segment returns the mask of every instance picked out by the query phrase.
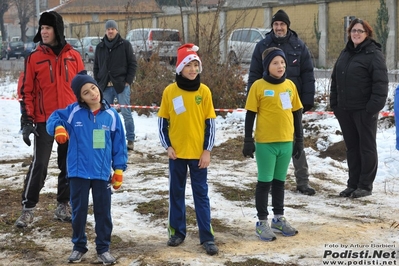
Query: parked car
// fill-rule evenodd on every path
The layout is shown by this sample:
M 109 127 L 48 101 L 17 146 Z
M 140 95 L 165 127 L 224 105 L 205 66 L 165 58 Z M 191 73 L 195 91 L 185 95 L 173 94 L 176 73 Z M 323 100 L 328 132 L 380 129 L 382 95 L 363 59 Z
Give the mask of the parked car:
M 83 37 L 80 42 L 81 43 L 81 47 L 78 48 L 82 58 L 85 61 L 83 62 L 89 63 L 93 61 L 94 61 L 94 55 L 97 44 L 99 44 L 101 40 L 100 37 Z
M 246 63 L 250 63 L 254 49 L 257 43 L 264 38 L 266 33 L 272 29 L 260 28 L 240 28 L 232 31 L 229 37 L 228 42 L 228 62 L 232 64 Z
M 80 48 L 81 50 L 81 44 L 78 38 L 67 38 L 65 39 L 75 50 L 79 51 Z
M 152 54 L 157 53 L 161 60 L 168 60 L 170 64 L 175 64 L 177 57 L 177 50 L 181 43 L 180 32 L 176 29 L 148 28 L 141 28 L 135 29 L 129 31 L 126 38 L 132 45 L 133 49 L 135 53 L 139 58 L 143 58 L 149 60 Z
M 22 55 L 25 59 L 36 47 L 36 43 L 32 42 L 28 42 L 24 43 L 24 51 Z
M 12 57 L 14 57 L 18 59 L 23 55 L 24 49 L 24 43 L 21 41 L 11 41 L 13 42 L 8 42 L 6 50 L 6 59 L 8 60 Z

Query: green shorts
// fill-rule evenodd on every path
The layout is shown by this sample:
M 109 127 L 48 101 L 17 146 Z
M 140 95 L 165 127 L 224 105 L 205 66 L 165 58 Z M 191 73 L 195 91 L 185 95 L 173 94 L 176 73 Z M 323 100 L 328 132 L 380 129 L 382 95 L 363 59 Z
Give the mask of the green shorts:
M 293 142 L 275 142 L 273 143 L 255 143 L 256 147 L 255 153 L 258 170 L 258 181 L 265 182 L 270 182 L 275 179 L 285 182 L 289 164 L 292 156 L 293 146 Z

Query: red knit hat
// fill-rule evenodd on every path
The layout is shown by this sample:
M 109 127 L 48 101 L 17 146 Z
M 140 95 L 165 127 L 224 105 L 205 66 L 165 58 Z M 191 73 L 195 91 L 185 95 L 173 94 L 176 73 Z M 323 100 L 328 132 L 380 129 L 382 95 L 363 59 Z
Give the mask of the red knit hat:
M 203 72 L 202 71 L 202 63 L 199 57 L 196 52 L 199 50 L 199 47 L 192 43 L 186 43 L 178 48 L 177 54 L 176 71 L 177 74 L 180 74 L 183 69 L 185 65 L 194 60 L 197 60 L 199 63 L 199 73 Z

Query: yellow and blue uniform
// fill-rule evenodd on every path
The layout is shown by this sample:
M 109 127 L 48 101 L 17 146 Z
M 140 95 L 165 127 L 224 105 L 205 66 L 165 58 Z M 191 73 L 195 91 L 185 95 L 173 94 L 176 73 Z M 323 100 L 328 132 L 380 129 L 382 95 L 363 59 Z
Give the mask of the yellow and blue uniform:
M 215 138 L 215 120 L 216 116 L 213 105 L 211 91 L 207 86 L 201 83 L 197 89 L 193 90 L 187 90 L 178 86 L 178 81 L 166 87 L 163 93 L 161 104 L 158 114 L 159 118 L 158 123 L 161 144 L 166 149 L 171 146 L 175 151 L 177 159 L 169 159 L 169 221 L 168 230 L 170 238 L 175 235 L 184 240 L 186 236 L 186 221 L 185 190 L 188 173 L 188 168 L 190 171 L 190 175 L 200 240 L 201 244 L 210 241 L 214 241 L 214 236 L 211 224 L 210 207 L 208 195 L 207 172 L 207 168 L 199 168 L 199 160 L 204 150 L 211 151 L 213 147 Z M 183 78 L 179 75 L 176 75 L 178 80 Z

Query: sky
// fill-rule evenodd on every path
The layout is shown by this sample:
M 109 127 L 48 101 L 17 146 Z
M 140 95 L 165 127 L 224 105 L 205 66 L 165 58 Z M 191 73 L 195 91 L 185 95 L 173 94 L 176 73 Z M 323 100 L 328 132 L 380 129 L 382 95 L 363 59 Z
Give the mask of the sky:
M 317 149 L 306 148 L 310 174 L 310 181 L 317 189 L 316 195 L 311 197 L 300 194 L 291 189 L 286 189 L 285 202 L 285 214 L 290 223 L 298 229 L 299 235 L 292 237 L 280 237 L 274 242 L 261 242 L 254 234 L 256 218 L 256 211 L 253 205 L 242 202 L 232 202 L 225 199 L 217 190 L 217 183 L 227 186 L 243 188 L 247 185 L 256 181 L 256 160 L 248 158 L 242 161 L 211 158 L 208 179 L 212 213 L 212 217 L 223 221 L 232 228 L 236 228 L 236 234 L 222 233 L 215 232 L 215 240 L 220 250 L 219 254 L 213 257 L 207 256 L 199 245 L 197 235 L 192 233 L 181 247 L 175 248 L 166 247 L 167 235 L 166 227 L 167 221 L 152 221 L 134 211 L 138 203 L 163 197 L 157 191 L 168 191 L 167 171 L 167 165 L 159 160 L 165 153 L 159 142 L 156 113 L 149 116 L 139 115 L 133 111 L 137 139 L 134 154 L 129 156 L 129 164 L 121 190 L 113 195 L 112 213 L 114 224 L 113 233 L 135 242 L 139 238 L 150 239 L 150 248 L 157 250 L 158 258 L 174 263 L 180 262 L 186 265 L 221 265 L 227 261 L 237 262 L 252 258 L 278 263 L 294 263 L 298 265 L 330 265 L 334 262 L 359 263 L 375 263 L 374 255 L 363 258 L 358 254 L 366 249 L 371 255 L 375 252 L 399 252 L 399 230 L 394 225 L 399 222 L 399 153 L 395 148 L 395 127 L 386 128 L 386 123 L 380 123 L 377 135 L 379 166 L 372 196 L 359 199 L 340 198 L 336 195 L 346 187 L 347 173 L 347 161 L 337 161 L 331 158 L 320 158 L 320 153 L 331 145 L 342 140 L 342 135 L 336 133 L 340 128 L 334 116 L 325 111 L 326 102 L 322 101 L 314 112 L 305 115 L 303 120 L 319 130 L 305 131 L 305 135 L 310 134 L 315 136 Z M 19 121 L 20 117 L 19 104 L 16 98 L 16 82 L 7 78 L 0 80 L 0 162 L 0 170 L 5 177 L 0 182 L 4 185 L 17 182 L 21 187 L 25 176 L 15 169 L 22 166 L 10 167 L 7 161 L 29 157 L 33 150 L 22 141 Z M 245 112 L 238 110 L 223 116 L 219 115 L 216 119 L 216 147 L 231 138 L 243 135 Z M 56 173 L 47 178 L 42 193 L 56 192 Z M 317 95 L 323 98 L 328 90 L 329 80 L 321 79 L 317 81 Z M 138 258 L 121 257 L 121 265 L 138 265 Z M 193 207 L 192 194 L 188 182 L 186 193 L 186 204 Z M 379 258 L 377 263 L 386 262 L 396 266 L 399 262 L 397 258 Z M 287 184 L 293 184 L 293 167 L 290 163 Z M 61 256 L 67 257 L 72 246 L 70 242 L 66 242 L 66 251 Z M 393 99 L 393 93 L 397 84 L 390 84 L 389 99 Z M 56 144 L 54 145 L 52 159 L 50 163 L 54 169 Z M 89 215 L 88 221 L 94 221 L 93 217 Z M 4 259 L 5 255 L 0 253 L 0 258 Z

